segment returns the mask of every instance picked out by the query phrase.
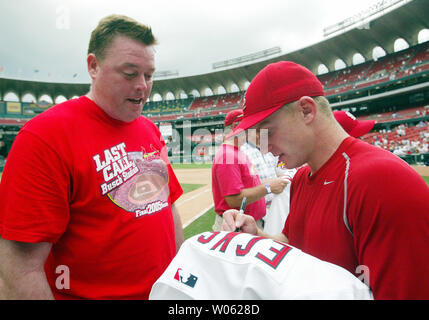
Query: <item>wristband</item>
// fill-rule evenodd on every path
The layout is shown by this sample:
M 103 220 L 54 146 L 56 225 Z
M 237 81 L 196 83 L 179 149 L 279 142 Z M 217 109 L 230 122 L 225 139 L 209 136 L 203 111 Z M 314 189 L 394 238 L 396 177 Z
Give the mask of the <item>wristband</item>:
M 272 192 L 269 184 L 265 184 L 265 187 L 267 191 L 267 194 L 271 194 Z

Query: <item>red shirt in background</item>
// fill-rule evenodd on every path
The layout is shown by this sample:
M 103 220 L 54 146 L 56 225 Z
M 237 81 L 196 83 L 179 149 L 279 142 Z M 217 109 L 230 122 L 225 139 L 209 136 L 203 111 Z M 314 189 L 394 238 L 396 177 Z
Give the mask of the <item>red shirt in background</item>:
M 225 210 L 232 209 L 240 209 L 238 208 L 230 208 L 225 200 L 225 196 L 240 194 L 242 189 L 251 188 L 262 184 L 257 174 L 247 156 L 236 147 L 228 144 L 222 144 L 217 153 L 213 161 L 212 172 L 212 189 L 216 214 L 222 215 Z M 246 206 L 245 213 L 254 217 L 255 220 L 259 220 L 265 216 L 266 212 L 266 206 L 264 196 L 262 198 Z

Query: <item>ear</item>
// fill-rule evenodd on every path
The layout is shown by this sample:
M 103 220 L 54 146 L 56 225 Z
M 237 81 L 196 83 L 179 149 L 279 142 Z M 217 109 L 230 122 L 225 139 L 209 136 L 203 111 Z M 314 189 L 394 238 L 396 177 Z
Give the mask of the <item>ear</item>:
M 90 76 L 93 80 L 95 79 L 99 69 L 99 62 L 95 55 L 92 53 L 90 54 L 89 54 L 87 58 L 87 62 L 88 72 Z
M 317 106 L 315 102 L 312 98 L 307 96 L 302 96 L 298 101 L 298 110 L 303 118 L 303 119 L 306 124 L 310 124 L 314 119 L 317 113 Z

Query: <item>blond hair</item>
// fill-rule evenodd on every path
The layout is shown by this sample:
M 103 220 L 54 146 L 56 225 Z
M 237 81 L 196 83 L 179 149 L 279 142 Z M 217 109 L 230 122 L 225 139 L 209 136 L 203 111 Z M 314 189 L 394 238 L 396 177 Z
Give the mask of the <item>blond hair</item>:
M 325 115 L 331 118 L 333 118 L 333 115 L 331 107 L 329 101 L 323 96 L 318 96 L 313 98 L 319 108 L 318 109 Z

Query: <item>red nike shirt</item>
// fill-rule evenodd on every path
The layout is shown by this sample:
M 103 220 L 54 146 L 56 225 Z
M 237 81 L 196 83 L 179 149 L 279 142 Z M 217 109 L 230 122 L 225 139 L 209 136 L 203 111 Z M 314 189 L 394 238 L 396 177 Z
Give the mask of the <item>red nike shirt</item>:
M 292 182 L 290 212 L 283 232 L 288 238 L 290 244 L 316 257 L 343 267 L 368 281 L 376 299 L 429 299 L 429 276 L 427 264 L 429 260 L 428 240 L 429 236 L 429 189 L 424 180 L 406 163 L 391 153 L 353 138 L 346 138 L 331 158 L 316 172 L 310 176 L 310 167 L 304 167 L 297 172 Z

